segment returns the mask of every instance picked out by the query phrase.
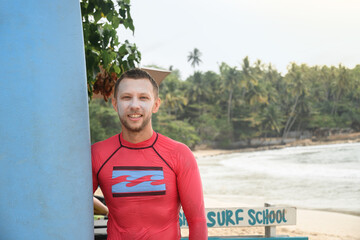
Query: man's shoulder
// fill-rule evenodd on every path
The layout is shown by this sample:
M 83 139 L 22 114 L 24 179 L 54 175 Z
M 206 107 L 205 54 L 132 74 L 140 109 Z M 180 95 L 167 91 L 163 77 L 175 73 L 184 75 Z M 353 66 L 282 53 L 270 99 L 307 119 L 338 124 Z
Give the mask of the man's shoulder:
M 163 135 L 159 133 L 158 134 L 158 140 L 161 145 L 162 145 L 166 144 L 168 148 L 172 151 L 178 152 L 182 152 L 184 151 L 189 152 L 187 151 L 191 152 L 190 148 L 186 145 L 185 144 L 175 140 L 169 137 Z
M 169 162 L 177 174 L 180 174 L 184 169 L 188 169 L 191 168 L 196 165 L 196 161 L 194 156 L 192 152 L 188 146 L 183 143 L 177 141 L 163 135 L 159 134 L 158 141 L 159 143 L 158 148 L 156 145 L 155 148 L 159 149 L 159 153 L 167 160 L 171 160 Z
M 92 151 L 99 152 L 104 152 L 111 151 L 116 149 L 120 146 L 119 141 L 119 134 L 117 134 L 109 138 L 102 141 L 97 142 L 93 144 L 92 143 L 91 149 Z

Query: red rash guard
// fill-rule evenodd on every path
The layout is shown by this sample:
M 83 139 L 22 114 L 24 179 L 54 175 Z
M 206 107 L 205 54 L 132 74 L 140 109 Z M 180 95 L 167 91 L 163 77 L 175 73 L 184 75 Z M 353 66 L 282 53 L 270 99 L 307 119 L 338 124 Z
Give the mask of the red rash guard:
M 99 185 L 104 195 L 106 203 L 109 209 L 109 217 L 107 229 L 109 240 L 129 239 L 134 240 L 140 239 L 173 240 L 181 238 L 179 223 L 179 210 L 181 204 L 187 219 L 189 227 L 189 240 L 207 240 L 207 230 L 201 181 L 197 163 L 190 149 L 185 145 L 154 132 L 151 138 L 143 142 L 135 144 L 126 141 L 122 138 L 122 134 L 116 135 L 96 144 L 92 145 L 93 192 Z

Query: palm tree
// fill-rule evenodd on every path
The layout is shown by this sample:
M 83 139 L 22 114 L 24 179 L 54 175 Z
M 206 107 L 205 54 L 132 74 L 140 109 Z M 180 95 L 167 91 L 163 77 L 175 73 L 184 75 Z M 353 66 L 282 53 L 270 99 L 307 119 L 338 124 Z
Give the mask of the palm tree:
M 308 94 L 308 87 L 309 89 L 308 83 L 306 80 L 305 72 L 306 73 L 307 66 L 303 64 L 299 66 L 294 63 L 292 63 L 286 76 L 285 75 L 285 80 L 287 80 L 289 85 L 289 92 L 293 99 L 294 103 L 291 108 L 291 111 L 286 122 L 283 132 L 283 137 L 282 135 L 283 141 L 286 139 L 289 132 L 300 114 L 299 113 L 298 106 L 305 103 L 305 99 Z
M 239 83 L 242 88 L 242 98 L 253 108 L 252 111 L 255 111 L 258 105 L 264 103 L 268 103 L 267 95 L 265 89 L 265 84 L 260 83 L 263 77 L 264 73 L 262 69 L 263 65 L 259 59 L 256 63 L 254 67 L 250 66 L 250 62 L 248 58 L 249 57 L 245 57 L 241 65 L 242 71 L 241 70 L 242 77 L 242 81 Z
M 231 114 L 232 102 L 234 90 L 236 90 L 238 83 L 239 85 L 240 79 L 240 74 L 236 67 L 231 67 L 226 64 L 227 63 L 222 63 L 219 68 L 220 68 L 220 74 L 222 81 L 222 89 L 227 92 L 228 92 L 228 98 L 227 119 L 229 124 L 231 119 Z
M 340 64 L 338 68 L 336 77 L 334 80 L 335 97 L 335 101 L 333 106 L 332 113 L 333 115 L 337 115 L 337 112 L 338 102 L 340 102 L 342 97 L 353 87 L 352 84 L 350 72 L 343 66 Z
M 199 65 L 202 61 L 200 58 L 202 55 L 202 54 L 197 48 L 193 48 L 195 49 L 191 52 L 189 52 L 188 58 L 188 62 L 191 62 L 191 66 L 195 69 L 195 67 Z
M 209 96 L 210 96 L 211 92 L 210 86 L 209 85 L 201 72 L 196 71 L 193 75 L 189 77 L 188 82 L 189 83 L 187 91 L 187 96 L 190 101 L 199 103 L 200 105 L 200 102 L 206 101 Z

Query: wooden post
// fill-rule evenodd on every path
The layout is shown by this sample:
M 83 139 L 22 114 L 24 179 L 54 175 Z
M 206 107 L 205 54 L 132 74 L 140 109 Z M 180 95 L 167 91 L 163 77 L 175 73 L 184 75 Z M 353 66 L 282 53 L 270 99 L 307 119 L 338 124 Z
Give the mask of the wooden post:
M 269 238 L 272 237 L 276 237 L 276 226 L 265 226 L 265 237 Z M 275 206 L 268 203 L 265 203 L 264 206 L 267 207 L 275 207 Z

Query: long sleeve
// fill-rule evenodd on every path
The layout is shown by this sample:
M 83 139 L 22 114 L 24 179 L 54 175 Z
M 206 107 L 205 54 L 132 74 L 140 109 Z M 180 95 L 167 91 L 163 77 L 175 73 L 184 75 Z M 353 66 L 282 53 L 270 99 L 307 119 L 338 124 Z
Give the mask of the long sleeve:
M 207 239 L 207 227 L 205 215 L 205 211 L 203 195 L 202 185 L 199 171 L 196 160 L 189 148 L 185 145 L 181 144 L 176 152 L 178 160 L 177 165 L 177 182 L 178 188 L 181 204 L 188 222 L 189 228 L 189 240 L 203 240 Z
M 94 147 L 92 146 L 91 152 L 92 162 L 92 173 L 93 189 L 93 193 L 95 192 L 98 187 L 97 170 L 96 164 L 97 162 L 96 155 L 94 151 Z

